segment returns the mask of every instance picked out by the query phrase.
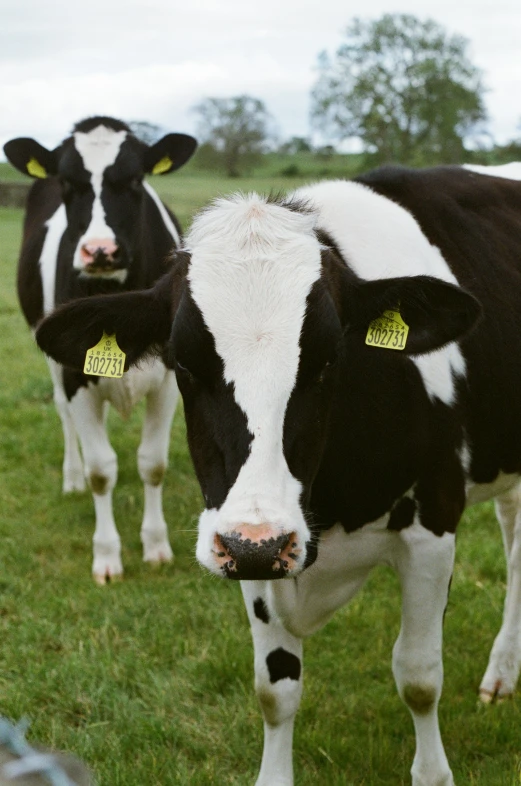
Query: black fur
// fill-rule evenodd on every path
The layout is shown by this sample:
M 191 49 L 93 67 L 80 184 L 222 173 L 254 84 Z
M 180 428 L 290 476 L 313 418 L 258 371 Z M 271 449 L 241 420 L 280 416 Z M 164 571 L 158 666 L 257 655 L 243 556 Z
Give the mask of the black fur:
M 269 613 L 266 605 L 264 601 L 260 596 L 254 602 L 253 607 L 255 616 L 260 620 L 266 624 L 268 624 L 270 620 Z
M 273 684 L 281 680 L 286 678 L 297 681 L 300 679 L 301 671 L 301 662 L 299 658 L 293 654 L 282 648 L 278 648 L 267 655 L 266 661 L 271 684 Z

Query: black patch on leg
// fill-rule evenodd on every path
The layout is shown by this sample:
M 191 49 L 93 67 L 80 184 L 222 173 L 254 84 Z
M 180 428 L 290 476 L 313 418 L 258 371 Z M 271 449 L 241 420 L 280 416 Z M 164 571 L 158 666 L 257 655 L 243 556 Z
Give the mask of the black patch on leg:
M 386 529 L 393 531 L 400 531 L 412 525 L 416 509 L 416 504 L 415 500 L 408 497 L 402 497 L 392 508 L 388 524 Z
M 87 387 L 89 382 L 98 383 L 100 377 L 92 376 L 88 376 L 80 372 L 64 366 L 63 371 L 63 384 L 65 393 L 68 400 L 70 402 L 74 396 L 81 387 Z
M 298 657 L 282 648 L 273 651 L 267 656 L 266 661 L 270 678 L 272 684 L 282 679 L 287 678 L 298 681 L 301 673 L 301 663 Z
M 270 620 L 268 610 L 266 605 L 264 601 L 260 596 L 254 602 L 253 607 L 255 615 L 258 619 L 267 624 L 268 624 Z

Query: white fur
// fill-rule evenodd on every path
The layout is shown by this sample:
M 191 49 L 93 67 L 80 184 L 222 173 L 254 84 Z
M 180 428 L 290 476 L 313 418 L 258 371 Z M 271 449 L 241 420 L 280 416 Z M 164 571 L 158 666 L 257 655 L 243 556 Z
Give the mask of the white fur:
M 55 308 L 55 298 L 56 266 L 60 242 L 67 225 L 67 220 L 65 206 L 62 204 L 55 212 L 51 218 L 46 222 L 46 233 L 39 262 L 43 293 L 43 307 L 44 315 L 48 314 Z
M 145 396 L 147 403 L 142 438 L 138 453 L 138 467 L 145 489 L 145 506 L 141 531 L 145 561 L 166 561 L 172 557 L 161 501 L 162 479 L 157 483 L 154 474 L 167 466 L 170 427 L 177 401 L 178 393 L 175 376 L 157 359 L 127 372 L 121 380 L 100 379 L 98 383 L 79 388 L 68 405 L 81 445 L 85 466 L 84 475 L 91 484 L 94 477 L 104 479 L 106 484 L 101 493 L 93 489 L 96 518 L 94 541 L 93 575 L 102 584 L 106 576 L 114 577 L 121 574 L 120 541 L 112 511 L 112 492 L 117 480 L 117 457 L 109 442 L 106 427 L 107 403 L 111 403 L 126 418 L 135 404 Z
M 215 341 L 216 350 L 224 362 L 224 379 L 234 386 L 235 399 L 246 415 L 248 428 L 253 436 L 250 453 L 220 510 L 208 511 L 201 517 L 197 556 L 203 564 L 218 573 L 208 548 L 216 532 L 224 534 L 240 524 L 269 522 L 285 532 L 295 531 L 304 543 L 310 536 L 299 503 L 301 485 L 290 473 L 283 454 L 282 439 L 285 412 L 297 375 L 300 351 L 299 339 L 305 313 L 307 295 L 321 272 L 320 247 L 313 231 L 315 217 L 289 211 L 256 195 L 219 201 L 196 218 L 187 242 L 192 254 L 188 277 L 191 292 Z
M 516 180 L 521 180 L 521 162 L 511 162 L 506 164 L 494 166 L 476 165 L 467 164 L 463 165 L 466 169 L 480 174 Z
M 480 695 L 486 703 L 496 695 L 500 698 L 511 696 L 514 692 L 520 671 L 521 661 L 521 485 L 518 477 L 518 483 L 513 488 L 497 497 L 495 501 L 496 513 L 501 527 L 507 566 L 507 588 L 502 625 L 493 645 L 487 667 L 480 686 Z
M 83 245 L 89 242 L 89 238 L 96 238 L 116 240 L 115 234 L 112 228 L 108 225 L 101 198 L 102 184 L 104 170 L 115 162 L 121 146 L 127 135 L 126 131 L 116 131 L 101 125 L 88 132 L 74 132 L 75 147 L 82 158 L 85 169 L 91 174 L 91 183 L 94 193 L 91 219 L 87 229 L 80 239 L 74 255 L 73 267 L 78 270 L 84 270 L 84 265 L 81 259 L 80 250 Z M 126 270 L 117 271 L 119 280 L 123 281 L 127 274 Z M 102 274 L 105 278 L 107 274 Z
M 175 225 L 158 195 L 148 182 L 143 181 L 143 186 L 154 202 L 160 214 L 162 220 L 171 235 L 175 245 L 178 248 L 181 244 L 180 237 Z
M 295 196 L 306 199 L 318 212 L 318 225 L 332 237 L 348 264 L 361 279 L 372 280 L 403 276 L 429 275 L 457 285 L 457 280 L 437 247 L 431 245 L 414 218 L 408 211 L 362 184 L 341 180 L 335 181 L 326 181 L 298 189 Z M 454 403 L 455 391 L 453 376 L 465 376 L 465 361 L 455 342 L 436 352 L 412 358 L 420 373 L 426 390 L 431 398 L 438 398 L 448 405 Z

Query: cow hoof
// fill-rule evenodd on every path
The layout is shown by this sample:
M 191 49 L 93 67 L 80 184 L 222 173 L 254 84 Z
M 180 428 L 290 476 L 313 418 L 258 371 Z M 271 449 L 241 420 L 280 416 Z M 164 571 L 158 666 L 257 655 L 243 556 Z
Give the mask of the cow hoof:
M 123 573 L 123 568 L 120 556 L 120 547 L 119 542 L 114 541 L 105 543 L 94 542 L 94 557 L 92 569 L 93 576 L 96 583 L 103 586 L 121 578 Z
M 171 562 L 173 558 L 173 553 L 168 538 L 166 524 L 161 527 L 154 529 L 150 529 L 143 526 L 141 530 L 141 539 L 143 546 L 143 561 L 153 564 L 159 564 Z
M 412 786 L 455 786 L 452 772 L 450 772 L 437 777 L 430 774 L 421 776 L 414 773 L 412 773 Z
M 165 563 L 172 562 L 174 557 L 170 544 L 167 542 L 159 546 L 155 546 L 151 548 L 145 548 L 143 557 L 143 561 L 156 566 Z
M 81 474 L 74 473 L 66 477 L 64 475 L 62 490 L 64 494 L 68 494 L 76 492 L 85 492 L 86 488 L 86 482 L 82 471 Z
M 123 573 L 112 574 L 108 571 L 104 573 L 93 573 L 93 578 L 95 582 L 98 586 L 105 586 L 114 583 L 121 582 L 123 577 Z
M 498 685 L 498 689 L 495 691 L 490 691 L 486 689 L 481 688 L 479 692 L 479 696 L 480 702 L 487 705 L 494 704 L 499 704 L 503 703 L 509 699 L 512 695 L 512 693 L 500 693 L 501 688 Z

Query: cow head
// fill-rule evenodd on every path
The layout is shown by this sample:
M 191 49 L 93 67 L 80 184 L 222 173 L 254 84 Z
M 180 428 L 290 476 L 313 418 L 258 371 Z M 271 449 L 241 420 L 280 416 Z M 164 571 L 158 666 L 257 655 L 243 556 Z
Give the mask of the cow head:
M 94 345 L 104 331 L 114 332 L 131 365 L 147 352 L 161 351 L 167 364 L 175 370 L 184 401 L 190 451 L 207 506 L 199 521 L 197 556 L 200 562 L 215 574 L 241 579 L 272 579 L 295 575 L 314 559 L 313 524 L 307 517 L 308 501 L 327 438 L 329 411 L 335 399 L 339 379 L 365 370 L 350 365 L 349 343 L 360 344 L 355 357 L 380 351 L 364 345 L 369 322 L 398 303 L 410 329 L 406 352 L 419 353 L 436 349 L 466 332 L 479 315 L 479 304 L 456 286 L 425 276 L 365 282 L 358 280 L 331 248 L 325 247 L 315 229 L 316 216 L 305 205 L 250 196 L 220 200 L 196 218 L 187 241 L 189 251 L 176 253 L 172 271 L 150 291 L 85 299 L 62 307 L 39 326 L 36 337 L 43 350 L 61 363 L 81 367 L 87 347 Z
M 4 150 L 9 161 L 22 172 L 36 178 L 57 177 L 61 185 L 63 201 L 67 212 L 67 236 L 73 267 L 84 278 L 113 278 L 122 282 L 126 279 L 135 248 L 141 207 L 146 187 L 143 180 L 146 173 L 164 174 L 180 167 L 189 159 L 196 147 L 196 141 L 190 136 L 182 134 L 168 134 L 151 147 L 138 140 L 124 122 L 107 117 L 94 117 L 77 123 L 72 134 L 57 149 L 50 151 L 31 138 L 14 139 L 6 143 Z

